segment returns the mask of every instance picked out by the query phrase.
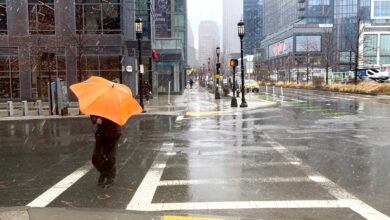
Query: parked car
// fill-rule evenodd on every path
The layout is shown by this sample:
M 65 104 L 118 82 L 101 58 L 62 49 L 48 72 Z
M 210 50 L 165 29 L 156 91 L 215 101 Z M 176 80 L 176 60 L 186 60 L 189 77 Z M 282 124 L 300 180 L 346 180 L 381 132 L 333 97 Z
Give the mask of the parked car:
M 246 78 L 245 83 L 245 88 L 247 93 L 253 91 L 251 92 L 256 92 L 258 93 L 260 89 L 260 87 L 258 83 L 259 82 L 254 81 L 256 80 L 249 79 L 247 80 Z

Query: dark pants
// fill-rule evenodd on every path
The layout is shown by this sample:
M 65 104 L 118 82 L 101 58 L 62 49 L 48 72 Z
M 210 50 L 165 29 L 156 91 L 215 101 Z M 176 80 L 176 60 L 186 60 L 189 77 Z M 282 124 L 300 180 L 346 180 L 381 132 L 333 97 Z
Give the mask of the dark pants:
M 105 177 L 109 179 L 111 179 L 115 178 L 116 174 L 116 154 L 118 142 L 120 137 L 114 138 L 101 137 L 100 135 L 96 135 L 96 142 L 95 147 L 92 158 L 92 162 L 93 164 L 100 173 Z

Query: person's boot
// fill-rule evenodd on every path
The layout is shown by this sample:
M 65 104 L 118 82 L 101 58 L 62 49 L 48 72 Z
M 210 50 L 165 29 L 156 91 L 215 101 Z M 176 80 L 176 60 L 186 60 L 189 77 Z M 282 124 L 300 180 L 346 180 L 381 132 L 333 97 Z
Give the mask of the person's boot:
M 98 185 L 101 186 L 103 185 L 105 180 L 105 176 L 102 174 L 100 174 L 98 181 Z
M 112 178 L 107 178 L 107 180 L 105 184 L 105 188 L 107 188 L 111 187 L 114 183 L 114 179 Z

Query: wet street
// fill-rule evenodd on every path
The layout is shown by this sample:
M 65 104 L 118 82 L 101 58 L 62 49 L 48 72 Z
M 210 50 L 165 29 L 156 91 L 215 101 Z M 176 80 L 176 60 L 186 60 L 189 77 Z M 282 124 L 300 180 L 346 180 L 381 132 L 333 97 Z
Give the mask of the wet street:
M 314 220 L 366 219 L 375 220 L 390 219 L 390 141 L 390 98 L 385 96 L 369 96 L 287 89 L 282 92 L 277 88 L 274 94 L 265 95 L 265 88 L 260 93 L 247 95 L 250 102 L 263 102 L 276 101 L 277 105 L 265 108 L 252 108 L 245 111 L 233 111 L 229 108 L 230 100 L 214 101 L 213 95 L 199 89 L 186 90 L 180 100 L 185 103 L 185 110 L 178 114 L 145 114 L 132 117 L 124 128 L 117 155 L 117 175 L 114 186 L 106 190 L 97 185 L 98 173 L 90 162 L 94 144 L 94 128 L 89 118 L 16 121 L 0 121 L 0 207 L 21 206 L 48 207 L 96 208 L 139 211 L 143 212 L 241 217 L 251 219 L 282 220 L 301 219 Z

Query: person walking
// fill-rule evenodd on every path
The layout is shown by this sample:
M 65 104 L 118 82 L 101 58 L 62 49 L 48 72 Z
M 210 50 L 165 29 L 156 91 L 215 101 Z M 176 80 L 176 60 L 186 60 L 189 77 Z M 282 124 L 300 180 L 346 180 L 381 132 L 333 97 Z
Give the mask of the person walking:
M 192 89 L 194 82 L 192 78 L 191 78 L 189 82 L 190 86 L 191 90 Z
M 92 157 L 92 163 L 95 167 L 100 173 L 98 181 L 98 185 L 107 188 L 113 185 L 116 174 L 116 154 L 118 146 L 118 142 L 121 136 L 121 126 L 110 120 L 99 116 L 91 115 L 91 120 L 93 124 L 96 124 L 95 139 L 96 141 L 94 151 Z

